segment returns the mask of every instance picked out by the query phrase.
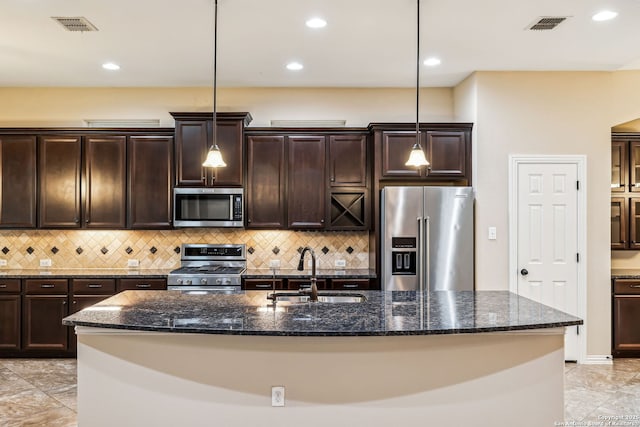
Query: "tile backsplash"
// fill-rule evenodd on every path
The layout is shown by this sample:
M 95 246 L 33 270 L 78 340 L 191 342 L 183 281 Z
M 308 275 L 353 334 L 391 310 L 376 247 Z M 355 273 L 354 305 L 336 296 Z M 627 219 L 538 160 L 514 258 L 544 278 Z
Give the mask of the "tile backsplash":
M 175 250 L 183 243 L 246 243 L 248 268 L 269 268 L 270 260 L 279 260 L 281 269 L 296 268 L 299 257 L 298 247 L 311 246 L 318 257 L 319 268 L 334 268 L 334 260 L 346 260 L 346 268 L 369 268 L 369 240 L 367 232 L 306 232 L 195 228 L 175 230 L 6 230 L 0 231 L 0 260 L 6 260 L 6 265 L 0 268 L 19 269 L 40 268 L 40 259 L 51 259 L 51 268 L 126 268 L 129 260 L 138 260 L 140 269 L 159 268 L 178 268 L 180 263 L 180 254 Z

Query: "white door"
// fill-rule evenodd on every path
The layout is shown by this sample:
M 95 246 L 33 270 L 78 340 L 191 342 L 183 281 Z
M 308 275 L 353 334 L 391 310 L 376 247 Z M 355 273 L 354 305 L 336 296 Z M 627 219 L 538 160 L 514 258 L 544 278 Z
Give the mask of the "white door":
M 518 294 L 574 315 L 578 316 L 578 168 L 576 163 L 519 163 L 517 173 L 517 290 Z M 578 360 L 579 344 L 577 326 L 566 328 L 565 337 L 565 360 Z

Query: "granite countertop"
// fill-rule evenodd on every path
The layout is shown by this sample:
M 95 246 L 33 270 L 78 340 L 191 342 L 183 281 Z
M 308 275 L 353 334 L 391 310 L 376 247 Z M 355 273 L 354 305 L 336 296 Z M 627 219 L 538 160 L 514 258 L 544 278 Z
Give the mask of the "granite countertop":
M 6 269 L 0 270 L 0 277 L 9 278 L 40 278 L 44 276 L 51 278 L 65 278 L 69 277 L 80 278 L 92 278 L 107 277 L 111 278 L 144 277 L 148 278 L 157 277 L 165 278 L 172 269 L 113 269 L 107 268 L 105 269 L 52 269 L 48 270 L 44 269 Z
M 611 277 L 614 279 L 640 279 L 640 269 L 612 269 L 611 272 Z
M 374 269 L 317 269 L 317 278 L 360 278 L 364 279 L 371 278 L 376 278 L 376 274 Z M 310 278 L 310 271 L 308 268 L 302 271 L 299 271 L 295 269 L 275 269 L 275 278 Z M 244 278 L 254 279 L 260 279 L 273 278 L 274 274 L 274 269 L 247 269 L 243 275 Z
M 377 336 L 475 333 L 550 328 L 581 324 L 583 320 L 506 291 L 416 292 L 371 291 L 359 292 L 367 298 L 364 303 L 311 303 L 295 304 L 277 303 L 275 307 L 267 301 L 265 292 L 247 292 L 240 294 L 189 295 L 176 291 L 125 291 L 64 319 L 64 325 L 130 330 L 184 333 L 290 336 Z

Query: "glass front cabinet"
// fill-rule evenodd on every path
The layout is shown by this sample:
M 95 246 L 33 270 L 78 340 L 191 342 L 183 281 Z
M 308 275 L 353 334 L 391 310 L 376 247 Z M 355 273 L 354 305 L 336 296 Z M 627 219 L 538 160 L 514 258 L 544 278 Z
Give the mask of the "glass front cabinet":
M 611 249 L 617 250 L 624 249 L 640 250 L 640 133 L 613 133 L 611 147 Z

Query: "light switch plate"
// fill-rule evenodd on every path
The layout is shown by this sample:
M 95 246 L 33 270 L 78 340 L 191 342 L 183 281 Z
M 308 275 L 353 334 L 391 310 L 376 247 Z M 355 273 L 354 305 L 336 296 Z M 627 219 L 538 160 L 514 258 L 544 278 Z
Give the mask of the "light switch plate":
M 281 407 L 285 406 L 285 387 L 283 386 L 272 386 L 272 406 L 277 407 Z
M 488 228 L 488 239 L 491 240 L 496 240 L 497 238 L 497 231 L 496 227 L 492 227 L 494 226 Z
M 271 268 L 280 268 L 280 260 L 278 259 L 272 259 L 271 261 L 270 259 L 269 266 Z
M 127 262 L 127 266 L 130 267 L 139 267 L 139 260 L 137 259 L 129 259 Z
M 339 260 L 335 260 L 335 267 L 338 268 L 342 268 L 346 267 L 346 260 L 340 259 Z
M 3 259 L 0 259 L 0 266 L 7 266 L 7 260 Z

